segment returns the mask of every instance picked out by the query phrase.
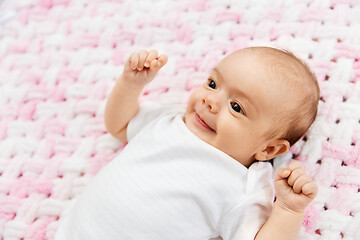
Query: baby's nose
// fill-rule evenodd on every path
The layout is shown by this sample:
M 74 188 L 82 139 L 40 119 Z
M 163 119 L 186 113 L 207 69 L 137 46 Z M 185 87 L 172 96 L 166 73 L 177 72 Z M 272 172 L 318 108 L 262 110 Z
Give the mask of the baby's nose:
M 220 109 L 220 105 L 218 101 L 218 99 L 216 99 L 216 97 L 210 94 L 206 96 L 202 99 L 202 103 L 206 105 L 206 106 L 212 114 L 213 113 L 217 113 Z

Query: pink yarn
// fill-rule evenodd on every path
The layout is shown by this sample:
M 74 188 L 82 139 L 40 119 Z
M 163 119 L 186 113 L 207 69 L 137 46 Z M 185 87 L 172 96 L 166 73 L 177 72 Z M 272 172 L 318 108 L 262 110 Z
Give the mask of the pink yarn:
M 27 239 L 42 240 L 47 240 L 46 232 L 47 228 L 47 227 L 53 220 L 54 219 L 46 218 L 44 219 L 39 219 L 33 224 L 31 226 L 26 236 Z
M 183 42 L 185 44 L 190 44 L 193 38 L 193 32 L 194 32 L 191 27 L 191 25 L 187 24 L 189 25 L 182 26 L 184 27 L 179 28 L 177 32 L 178 36 L 177 40 L 180 42 Z
M 303 224 L 304 228 L 305 226 L 305 231 L 308 233 L 314 233 L 316 229 L 316 226 L 318 221 L 319 215 L 319 211 L 315 208 L 314 204 L 310 204 L 306 210 L 304 217 Z
M 65 5 L 69 3 L 71 1 L 69 0 L 38 0 L 39 7 L 40 6 L 44 8 L 49 9 L 55 6 L 60 5 Z
M 349 215 L 354 205 L 356 200 L 357 199 L 352 196 L 355 196 L 358 191 L 358 187 L 356 186 L 345 184 L 341 184 L 337 183 L 336 187 L 338 188 L 338 192 L 337 190 L 331 197 L 330 201 L 327 202 L 327 207 L 330 209 L 335 209 L 344 215 Z

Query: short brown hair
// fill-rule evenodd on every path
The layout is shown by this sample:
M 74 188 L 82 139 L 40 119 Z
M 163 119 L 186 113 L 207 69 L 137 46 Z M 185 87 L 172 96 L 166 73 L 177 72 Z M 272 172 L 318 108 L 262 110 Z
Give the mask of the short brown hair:
M 307 64 L 295 56 L 294 54 L 287 50 L 283 50 L 265 47 L 260 47 L 260 51 L 264 51 L 261 57 L 269 65 L 272 72 L 278 77 L 283 78 L 284 82 L 295 84 L 296 87 L 302 88 L 301 96 L 289 110 L 278 116 L 276 116 L 274 120 L 279 123 L 268 133 L 269 139 L 275 138 L 287 140 L 291 146 L 294 144 L 305 134 L 316 118 L 320 93 L 318 82 L 315 76 L 311 71 Z

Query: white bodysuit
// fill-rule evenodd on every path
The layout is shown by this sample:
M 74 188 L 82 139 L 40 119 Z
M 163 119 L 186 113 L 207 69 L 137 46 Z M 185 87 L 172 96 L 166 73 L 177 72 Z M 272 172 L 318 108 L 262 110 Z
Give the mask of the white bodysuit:
M 65 218 L 56 235 L 55 240 L 148 240 L 206 240 L 220 236 L 225 240 L 231 239 L 252 240 L 270 213 L 274 196 L 271 164 L 263 162 L 255 163 L 248 169 L 226 154 L 199 139 L 186 126 L 183 120 L 184 108 L 176 107 L 160 107 L 148 103 L 142 105 L 139 112 L 129 123 L 127 133 L 129 142 L 119 156 L 102 169 L 85 189 L 78 199 L 74 207 Z

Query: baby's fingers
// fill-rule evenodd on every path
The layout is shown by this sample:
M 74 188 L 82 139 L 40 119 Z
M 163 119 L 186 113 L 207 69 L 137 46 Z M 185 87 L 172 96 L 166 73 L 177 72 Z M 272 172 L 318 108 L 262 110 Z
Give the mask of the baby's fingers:
M 285 179 L 289 176 L 291 172 L 287 169 L 286 168 L 282 168 L 280 169 L 279 169 L 275 177 L 275 181 L 276 181 L 280 180 Z
M 139 52 L 135 52 L 134 54 L 133 52 L 129 58 L 129 61 L 131 69 L 133 70 L 137 69 L 137 67 L 139 62 L 140 54 Z
M 167 59 L 167 55 L 163 54 L 161 55 L 160 55 L 159 59 L 158 59 L 160 63 L 159 65 L 160 67 L 164 66 L 167 62 L 168 58 Z
M 133 53 L 129 58 L 129 61 L 131 69 L 134 70 L 142 71 L 144 67 L 145 61 L 148 55 L 148 52 L 145 50 L 141 50 L 143 51 Z
M 302 191 L 303 193 L 312 199 L 314 199 L 316 196 L 318 192 L 318 187 L 316 183 L 312 181 L 308 183 L 304 185 L 303 184 Z
M 290 176 L 288 178 L 288 184 L 293 187 L 294 187 L 295 183 L 301 176 L 306 175 L 303 169 L 301 168 L 297 168 L 293 170 L 292 169 Z
M 146 50 L 142 50 L 141 52 L 140 50 L 139 57 L 139 62 L 137 66 L 137 70 L 140 71 L 142 71 L 144 67 L 145 61 L 148 55 L 148 52 Z
M 288 169 L 291 171 L 294 171 L 295 169 L 302 168 L 302 165 L 300 161 L 295 160 L 293 161 L 288 165 Z
M 151 62 L 150 69 L 152 71 L 156 72 L 167 63 L 167 55 L 163 54 L 161 55 L 157 58 Z
M 312 178 L 309 176 L 305 174 L 300 176 L 295 180 L 295 181 L 293 185 L 293 190 L 296 194 L 300 194 L 302 190 L 303 186 L 304 186 L 309 183 L 312 182 Z
M 156 50 L 152 49 L 153 50 L 150 50 L 144 64 L 145 67 L 149 68 L 152 61 L 156 59 L 158 56 L 158 52 Z

